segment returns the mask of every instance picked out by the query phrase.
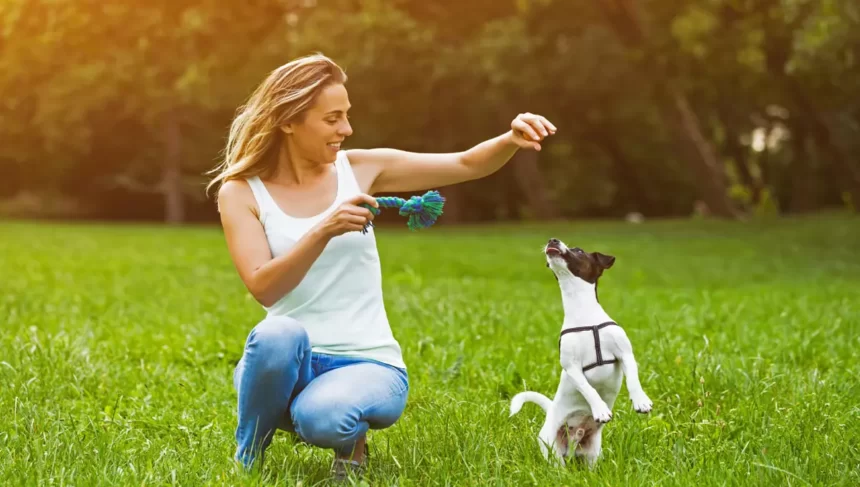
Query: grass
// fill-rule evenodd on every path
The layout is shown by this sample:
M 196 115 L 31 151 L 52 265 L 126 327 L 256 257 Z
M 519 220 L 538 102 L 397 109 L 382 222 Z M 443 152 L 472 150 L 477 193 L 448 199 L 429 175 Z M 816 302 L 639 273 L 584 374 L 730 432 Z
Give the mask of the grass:
M 590 223 L 431 229 L 415 235 L 395 228 L 378 230 L 388 312 L 409 366 L 411 387 L 407 411 L 394 428 L 370 433 L 374 456 L 367 480 L 373 485 L 860 485 L 860 359 L 860 228 L 855 217 L 830 216 L 745 223 L 699 222 L 653 222 L 642 225 Z M 248 332 L 264 314 L 240 284 L 217 228 L 0 222 L 0 385 L 0 476 L 6 485 L 311 485 L 326 484 L 331 453 L 297 444 L 285 433 L 277 434 L 261 475 L 238 474 L 230 461 L 236 416 L 231 374 Z M 553 394 L 559 372 L 556 344 L 562 314 L 558 289 L 538 250 L 552 235 L 585 248 L 615 255 L 618 261 L 601 281 L 601 303 L 628 332 L 638 357 L 643 386 L 656 405 L 648 417 L 633 413 L 624 388 L 604 436 L 604 456 L 594 472 L 575 464 L 556 470 L 542 463 L 535 440 L 544 412 L 530 403 L 514 419 L 507 416 L 509 397 L 524 389 Z

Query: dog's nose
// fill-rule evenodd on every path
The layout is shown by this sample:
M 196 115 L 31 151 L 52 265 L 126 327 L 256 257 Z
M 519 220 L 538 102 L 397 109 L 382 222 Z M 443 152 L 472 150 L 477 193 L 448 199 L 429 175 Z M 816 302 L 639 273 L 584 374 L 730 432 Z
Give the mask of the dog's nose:
M 558 244 L 561 242 L 558 239 L 554 238 L 553 238 L 549 240 L 550 245 L 551 244 Z

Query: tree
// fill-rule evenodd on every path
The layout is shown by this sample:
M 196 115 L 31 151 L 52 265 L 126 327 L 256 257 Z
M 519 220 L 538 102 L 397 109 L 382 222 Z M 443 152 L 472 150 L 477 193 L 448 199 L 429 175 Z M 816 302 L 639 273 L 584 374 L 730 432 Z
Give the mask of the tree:
M 634 56 L 631 60 L 638 58 L 641 74 L 660 88 L 661 96 L 655 100 L 665 121 L 673 128 L 672 133 L 676 138 L 679 150 L 685 155 L 695 176 L 693 179 L 701 197 L 715 215 L 726 217 L 737 217 L 740 213 L 729 197 L 727 183 L 723 167 L 712 144 L 703 131 L 701 123 L 682 87 L 682 81 L 672 76 L 661 60 L 660 49 L 665 40 L 655 39 L 640 15 L 639 11 L 630 0 L 608 0 L 598 3 L 604 14 L 607 22 Z M 666 19 L 659 16 L 662 12 L 655 8 L 650 11 L 650 18 L 665 25 Z
M 156 0 L 137 5 L 119 0 L 60 2 L 14 0 L 3 13 L 9 27 L 5 40 L 10 56 L 3 59 L 16 70 L 6 80 L 6 88 L 20 95 L 12 100 L 23 129 L 15 129 L 15 124 L 3 124 L 4 130 L 37 134 L 45 150 L 41 152 L 25 147 L 15 153 L 16 160 L 80 160 L 103 151 L 102 147 L 118 136 L 129 142 L 132 137 L 145 141 L 143 145 L 129 144 L 145 150 L 114 160 L 103 160 L 86 175 L 75 169 L 67 178 L 78 181 L 83 179 L 104 189 L 119 185 L 127 190 L 159 192 L 164 198 L 165 221 L 173 223 L 183 222 L 185 196 L 200 189 L 199 171 L 212 163 L 214 151 L 184 150 L 183 143 L 190 138 L 186 130 L 194 130 L 196 120 L 232 109 L 239 104 L 252 83 L 280 60 L 276 54 L 286 38 L 286 14 L 300 8 L 290 2 L 263 0 L 228 5 L 214 0 L 190 1 Z M 35 37 L 42 42 L 33 52 L 27 47 Z M 117 134 L 117 126 L 133 129 L 134 133 Z

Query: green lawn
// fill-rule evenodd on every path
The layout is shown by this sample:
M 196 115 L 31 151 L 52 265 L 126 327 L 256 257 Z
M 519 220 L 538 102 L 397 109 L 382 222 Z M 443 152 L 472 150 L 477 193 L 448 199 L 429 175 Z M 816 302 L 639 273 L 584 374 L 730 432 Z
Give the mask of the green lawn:
M 714 222 L 589 223 L 451 229 L 441 226 L 413 234 L 399 228 L 378 230 L 388 312 L 410 369 L 411 393 L 405 416 L 393 428 L 370 433 L 373 456 L 368 478 L 372 485 L 681 485 L 860 485 L 860 219 L 828 216 L 741 224 Z M 3 485 L 257 485 L 261 478 L 237 473 L 231 461 L 236 413 L 231 374 L 247 334 L 264 314 L 244 289 L 228 258 L 219 229 L 0 222 L 0 447 L 0 475 Z M 594 472 L 573 463 L 563 470 L 542 464 L 535 438 L 544 413 L 529 403 L 518 416 L 508 419 L 508 399 L 525 388 L 553 394 L 558 376 L 557 339 L 561 317 L 559 290 L 539 251 L 552 236 L 587 249 L 616 255 L 616 265 L 601 279 L 600 301 L 626 329 L 638 358 L 642 383 L 655 405 L 648 417 L 634 413 L 623 388 L 604 436 L 604 456 Z M 331 452 L 295 444 L 288 434 L 279 433 L 268 455 L 262 479 L 265 485 L 316 485 L 326 481 Z

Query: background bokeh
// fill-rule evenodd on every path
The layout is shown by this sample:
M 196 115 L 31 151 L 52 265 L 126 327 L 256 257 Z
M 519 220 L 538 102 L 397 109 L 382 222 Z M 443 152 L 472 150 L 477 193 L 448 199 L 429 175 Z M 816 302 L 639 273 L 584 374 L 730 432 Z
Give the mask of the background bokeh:
M 485 179 L 444 189 L 449 201 L 442 224 L 499 220 L 618 217 L 637 211 L 648 217 L 684 217 L 703 213 L 731 217 L 854 209 L 860 197 L 860 4 L 854 0 L 599 0 L 249 0 L 235 3 L 218 0 L 4 0 L 0 5 L 2 68 L 0 79 L 0 213 L 5 216 L 183 222 L 217 222 L 214 200 L 205 194 L 206 173 L 219 161 L 232 115 L 269 71 L 295 57 L 317 51 L 328 55 L 347 69 L 355 133 L 347 147 L 385 146 L 417 151 L 459 151 L 506 131 L 516 114 L 527 111 L 545 115 L 560 129 L 540 153 L 522 151 L 509 166 Z

